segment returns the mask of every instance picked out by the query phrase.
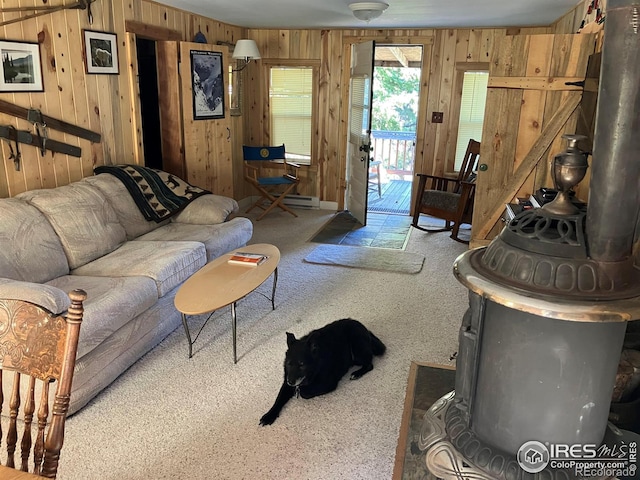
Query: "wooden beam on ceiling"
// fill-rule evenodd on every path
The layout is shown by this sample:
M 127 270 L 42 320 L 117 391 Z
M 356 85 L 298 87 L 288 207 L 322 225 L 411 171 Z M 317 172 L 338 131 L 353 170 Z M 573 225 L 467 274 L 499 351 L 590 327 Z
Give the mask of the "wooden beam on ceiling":
M 408 60 L 401 50 L 397 47 L 388 47 L 389 52 L 394 56 L 403 67 L 407 67 L 409 66 L 409 62 Z

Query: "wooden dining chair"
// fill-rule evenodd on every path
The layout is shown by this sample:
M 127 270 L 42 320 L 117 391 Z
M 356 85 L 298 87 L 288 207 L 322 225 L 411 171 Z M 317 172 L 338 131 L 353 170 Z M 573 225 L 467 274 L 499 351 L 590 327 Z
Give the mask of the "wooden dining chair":
M 83 318 L 83 304 L 87 294 L 81 290 L 74 290 L 69 295 L 71 302 L 66 314 L 54 314 L 38 305 L 25 301 L 9 299 L 0 299 L 0 413 L 8 418 L 8 426 L 0 435 L 5 434 L 3 439 L 7 454 L 3 464 L 8 467 L 48 478 L 56 477 L 64 435 L 65 421 L 69 406 L 73 373 L 75 365 L 80 326 Z M 54 398 L 50 409 L 50 389 L 53 382 L 57 383 Z
M 458 176 L 453 178 L 423 174 L 417 174 L 419 179 L 415 203 L 415 209 L 413 217 L 412 226 L 420 230 L 432 232 L 451 231 L 451 238 L 462 243 L 469 243 L 469 241 L 459 237 L 460 224 L 471 224 L 473 211 L 473 205 L 475 190 L 475 177 L 480 151 L 480 143 L 471 139 L 468 144 Z M 431 228 L 419 224 L 421 213 L 444 220 L 446 225 L 442 228 Z
M 295 189 L 300 180 L 297 173 L 300 165 L 286 160 L 286 153 L 284 144 L 279 146 L 243 146 L 244 170 L 244 179 L 256 188 L 260 196 L 246 211 L 247 213 L 257 207 L 265 210 L 255 220 L 260 220 L 268 213 L 277 207 L 297 217 L 296 213 L 283 204 L 285 197 Z M 283 173 L 276 174 L 270 173 L 275 169 L 279 170 L 284 169 Z

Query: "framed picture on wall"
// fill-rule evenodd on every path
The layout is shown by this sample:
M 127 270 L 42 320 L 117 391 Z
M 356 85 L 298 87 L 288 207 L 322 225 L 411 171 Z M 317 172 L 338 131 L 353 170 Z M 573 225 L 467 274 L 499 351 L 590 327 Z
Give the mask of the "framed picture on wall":
M 205 51 L 190 50 L 191 64 L 193 107 L 193 116 L 194 120 L 224 118 L 225 114 L 225 99 L 224 76 L 222 61 L 222 53 Z
M 88 30 L 83 30 L 86 72 L 89 74 L 119 74 L 118 61 L 117 35 L 113 33 L 103 32 Z
M 0 92 L 40 92 L 44 91 L 43 84 L 40 53 L 38 43 L 31 43 L 16 41 L 10 41 L 2 40 L 0 43 L 0 57 L 2 60 L 2 77 L 0 77 Z

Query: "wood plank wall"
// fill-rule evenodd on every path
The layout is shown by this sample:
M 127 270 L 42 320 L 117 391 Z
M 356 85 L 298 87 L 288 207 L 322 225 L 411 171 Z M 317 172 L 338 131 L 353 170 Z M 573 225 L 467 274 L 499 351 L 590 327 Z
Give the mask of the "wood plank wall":
M 349 38 L 366 38 L 388 43 L 416 38 L 432 38 L 431 52 L 425 51 L 425 64 L 421 92 L 421 115 L 418 128 L 417 163 L 419 171 L 441 173 L 447 156 L 452 154 L 450 134 L 453 120 L 448 113 L 455 99 L 454 80 L 456 61 L 477 62 L 489 60 L 496 37 L 511 34 L 564 33 L 580 14 L 571 12 L 550 27 L 518 29 L 372 30 L 248 30 L 148 1 L 98 0 L 92 4 L 93 24 L 89 24 L 86 12 L 82 10 L 62 11 L 0 28 L 0 38 L 40 43 L 45 91 L 41 93 L 3 93 L 0 98 L 21 106 L 41 109 L 44 114 L 102 133 L 102 143 L 96 144 L 49 129 L 50 138 L 79 146 L 82 150 L 81 159 L 49 152 L 42 158 L 35 147 L 22 146 L 21 170 L 15 171 L 6 141 L 0 142 L 0 198 L 14 196 L 26 190 L 64 185 L 89 175 L 96 165 L 122 163 L 142 163 L 141 134 L 134 130 L 137 100 L 130 79 L 133 73 L 131 53 L 127 51 L 125 21 L 133 21 L 178 32 L 183 40 L 190 41 L 198 31 L 203 32 L 211 44 L 218 41 L 234 43 L 238 38 L 255 38 L 264 59 L 304 59 L 318 62 L 320 90 L 315 148 L 318 164 L 308 171 L 300 193 L 319 196 L 323 200 L 341 203 L 340 195 L 344 177 L 343 147 L 339 137 L 345 123 L 343 104 L 348 91 L 343 75 L 345 44 Z M 241 144 L 261 141 L 266 135 L 264 111 L 266 93 L 260 63 L 249 65 L 244 72 L 245 97 L 242 117 L 232 117 L 234 164 L 234 197 L 240 200 L 250 193 L 241 178 Z M 82 60 L 82 29 L 115 32 L 118 37 L 120 75 L 87 75 Z M 0 114 L 0 124 L 27 130 L 32 128 L 28 122 Z M 44 0 L 4 0 L 3 7 L 26 6 L 44 3 Z M 442 111 L 446 115 L 444 124 L 431 124 L 425 112 Z M 6 20 L 16 17 L 17 13 L 2 13 L 1 18 Z
M 0 39 L 40 43 L 44 89 L 43 93 L 0 93 L 0 99 L 28 108 L 40 109 L 44 114 L 101 133 L 102 141 L 96 144 L 49 129 L 50 138 L 78 146 L 82 149 L 82 158 L 50 153 L 40 156 L 36 147 L 21 145 L 22 158 L 20 171 L 15 170 L 7 142 L 0 141 L 0 197 L 11 197 L 26 190 L 64 185 L 93 174 L 93 167 L 104 164 L 129 163 L 143 163 L 140 131 L 134 131 L 134 95 L 130 79 L 133 72 L 131 53 L 127 51 L 125 21 L 133 21 L 178 32 L 182 40 L 191 41 L 198 31 L 204 33 L 210 44 L 219 41 L 232 43 L 246 35 L 246 29 L 226 24 L 149 1 L 98 0 L 91 4 L 93 23 L 89 24 L 87 12 L 83 10 L 66 10 L 0 27 Z M 83 59 L 83 29 L 117 33 L 120 75 L 86 74 Z M 0 113 L 0 125 L 12 125 L 21 130 L 32 130 L 31 123 Z M 4 0 L 1 7 L 24 7 L 47 4 L 45 0 Z M 241 145 L 242 117 L 232 117 L 232 123 L 240 135 L 234 136 L 234 145 Z M 17 17 L 19 13 L 1 13 L 0 18 L 4 21 Z
M 315 61 L 320 63 L 320 76 L 318 106 L 319 115 L 315 143 L 317 174 L 310 175 L 316 182 L 303 182 L 300 189 L 302 194 L 318 196 L 323 200 L 337 202 L 342 207 L 341 187 L 345 176 L 343 139 L 345 135 L 346 113 L 343 101 L 348 98 L 348 83 L 346 74 L 348 49 L 343 47 L 353 41 L 374 39 L 378 43 L 425 44 L 416 151 L 416 171 L 439 174 L 444 173 L 446 159 L 454 155 L 455 142 L 450 133 L 457 128 L 457 119 L 450 114 L 452 106 L 461 93 L 455 90 L 456 64 L 489 62 L 495 40 L 506 35 L 550 33 L 550 27 L 514 29 L 434 29 L 402 30 L 317 30 L 303 31 L 281 30 L 251 30 L 249 34 L 256 42 L 263 58 L 270 61 Z M 266 88 L 255 88 L 247 93 L 248 118 L 244 122 L 246 142 L 258 144 L 267 140 L 267 126 L 266 109 L 268 101 Z M 257 64 L 248 69 L 249 85 L 266 76 L 266 69 Z M 433 111 L 444 112 L 444 123 L 432 124 L 429 113 Z

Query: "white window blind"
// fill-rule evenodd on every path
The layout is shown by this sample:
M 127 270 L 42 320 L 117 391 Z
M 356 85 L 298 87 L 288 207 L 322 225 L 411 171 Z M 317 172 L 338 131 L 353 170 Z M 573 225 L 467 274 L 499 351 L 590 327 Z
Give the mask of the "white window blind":
M 462 96 L 460 110 L 459 123 L 457 139 L 455 161 L 455 170 L 459 172 L 468 144 L 470 138 L 480 142 L 482 137 L 482 133 L 488 81 L 488 72 L 484 71 L 466 71 L 464 75 Z
M 287 157 L 300 164 L 310 164 L 311 152 L 312 112 L 313 90 L 313 69 L 308 67 L 271 67 L 270 72 L 270 88 L 269 92 L 270 104 L 270 121 L 271 145 L 278 145 L 284 144 L 287 152 Z
M 365 99 L 365 100 L 369 99 L 369 95 L 365 95 L 365 93 L 370 87 L 370 81 L 368 78 L 360 77 L 353 77 L 351 80 L 351 109 L 350 132 L 353 135 L 359 137 L 366 133 L 368 125 L 369 106 L 360 102 L 355 101 L 353 100 Z

